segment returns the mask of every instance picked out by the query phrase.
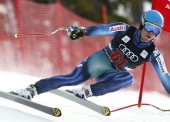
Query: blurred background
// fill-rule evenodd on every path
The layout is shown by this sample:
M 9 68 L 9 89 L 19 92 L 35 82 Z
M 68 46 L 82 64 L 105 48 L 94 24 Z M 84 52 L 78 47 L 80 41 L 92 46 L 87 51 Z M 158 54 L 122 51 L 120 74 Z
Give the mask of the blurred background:
M 142 13 L 147 10 L 151 9 L 152 1 L 150 0 L 80 0 L 11 0 L 0 0 L 0 70 L 6 71 L 10 71 L 19 72 L 35 76 L 44 77 L 42 78 L 49 77 L 55 75 L 65 74 L 71 72 L 74 68 L 80 62 L 87 57 L 98 50 L 101 49 L 107 45 L 113 37 L 83 37 L 76 41 L 72 41 L 67 35 L 65 31 L 60 31 L 52 35 L 32 36 L 27 34 L 49 34 L 57 28 L 64 27 L 68 27 L 72 25 L 77 26 L 88 26 L 107 23 L 123 22 L 137 26 L 139 25 Z M 145 91 L 158 91 L 162 93 L 166 94 L 165 91 L 151 65 L 147 63 L 147 68 L 145 80 Z M 163 31 L 161 35 L 156 38 L 155 42 L 157 46 L 164 56 L 166 62 L 169 62 L 170 58 L 168 53 L 170 49 L 168 43 L 170 35 L 168 32 Z M 135 75 L 134 83 L 133 87 L 128 88 L 134 90 L 139 90 L 141 78 L 142 71 L 143 65 L 131 72 Z M 13 37 L 16 33 L 19 35 L 18 38 Z M 87 81 L 88 84 L 96 81 Z M 169 70 L 170 66 L 167 63 L 167 67 Z M 24 78 L 23 82 L 27 80 Z
M 98 23 L 102 23 L 103 21 L 103 16 L 101 13 L 103 8 L 101 7 L 106 6 L 107 10 L 107 22 L 110 23 L 117 21 L 122 21 L 128 23 L 137 23 L 140 21 L 140 17 L 144 10 L 149 9 L 150 9 L 152 0 L 133 0 L 129 1 L 121 0 L 86 0 L 79 2 L 81 1 L 75 0 L 31 0 L 38 3 L 47 4 L 52 4 L 57 2 L 58 1 L 59 1 L 66 7 L 70 10 L 82 17 L 83 17 Z

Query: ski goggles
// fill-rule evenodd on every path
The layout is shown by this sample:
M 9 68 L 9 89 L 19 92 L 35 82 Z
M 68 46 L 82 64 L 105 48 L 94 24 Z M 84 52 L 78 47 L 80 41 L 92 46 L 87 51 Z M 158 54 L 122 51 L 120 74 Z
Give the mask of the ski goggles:
M 154 35 L 158 35 L 162 30 L 162 28 L 149 22 L 145 22 L 144 29 L 149 32 L 153 32 Z

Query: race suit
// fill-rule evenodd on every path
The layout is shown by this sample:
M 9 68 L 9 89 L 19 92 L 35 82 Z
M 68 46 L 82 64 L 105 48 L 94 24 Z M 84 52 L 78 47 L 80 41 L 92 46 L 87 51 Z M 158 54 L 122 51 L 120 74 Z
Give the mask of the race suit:
M 162 55 L 155 46 L 152 40 L 148 42 L 141 42 L 140 31 L 138 28 L 124 23 L 118 22 L 119 23 L 104 24 L 96 26 L 92 26 L 86 27 L 86 32 L 85 36 L 112 36 L 114 37 L 109 44 L 105 48 L 98 51 L 82 61 L 70 74 L 53 76 L 53 77 L 42 79 L 35 83 L 36 88 L 38 93 L 39 94 L 58 88 L 64 86 L 73 86 L 78 85 L 90 79 L 95 78 L 97 83 L 90 85 L 93 95 L 94 96 L 98 96 L 103 95 L 107 93 L 113 92 L 122 88 L 130 86 L 133 82 L 133 75 L 129 71 L 146 62 L 150 62 L 153 66 L 163 85 L 166 91 L 170 94 L 170 77 L 165 65 L 164 60 Z

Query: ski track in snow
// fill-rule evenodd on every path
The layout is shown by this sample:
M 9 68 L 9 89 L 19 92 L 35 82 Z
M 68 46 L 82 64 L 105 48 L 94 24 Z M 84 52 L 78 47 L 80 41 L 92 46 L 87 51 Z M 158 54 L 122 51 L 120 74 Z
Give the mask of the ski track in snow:
M 94 112 L 89 109 L 61 97 L 54 95 L 51 93 L 45 93 L 34 97 L 33 101 L 49 106 L 55 107 L 59 107 L 62 112 L 62 117 L 53 117 L 51 116 L 36 110 L 14 102 L 7 100 L 3 98 L 0 98 L 0 122 L 71 122 L 85 122 L 89 121 L 94 122 L 170 122 L 170 112 L 162 112 L 152 107 L 148 106 L 142 106 L 140 109 L 136 106 L 115 112 L 114 112 L 108 117 L 97 114 L 99 113 Z M 129 105 L 138 103 L 138 92 L 123 90 L 121 90 L 116 92 L 99 97 L 95 97 L 89 98 L 89 100 L 96 103 L 104 106 L 108 106 L 111 110 L 123 107 Z M 3 91 L 8 92 L 12 90 L 16 91 L 16 90 L 24 88 L 30 84 L 35 82 L 40 79 L 40 78 L 23 74 L 10 72 L 6 72 L 0 71 L 0 90 Z M 164 109 L 170 109 L 170 97 L 154 92 L 150 93 L 143 93 L 143 103 L 149 103 L 157 106 Z M 61 89 L 73 88 L 75 87 L 64 87 Z

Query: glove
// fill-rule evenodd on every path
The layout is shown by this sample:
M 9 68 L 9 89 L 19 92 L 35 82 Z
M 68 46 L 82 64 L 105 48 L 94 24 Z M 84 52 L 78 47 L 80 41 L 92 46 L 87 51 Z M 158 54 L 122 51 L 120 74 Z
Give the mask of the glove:
M 73 40 L 75 40 L 79 38 L 79 37 L 83 37 L 85 33 L 85 28 L 84 27 L 80 27 L 73 26 L 69 27 L 69 28 L 67 33 L 69 37 Z

